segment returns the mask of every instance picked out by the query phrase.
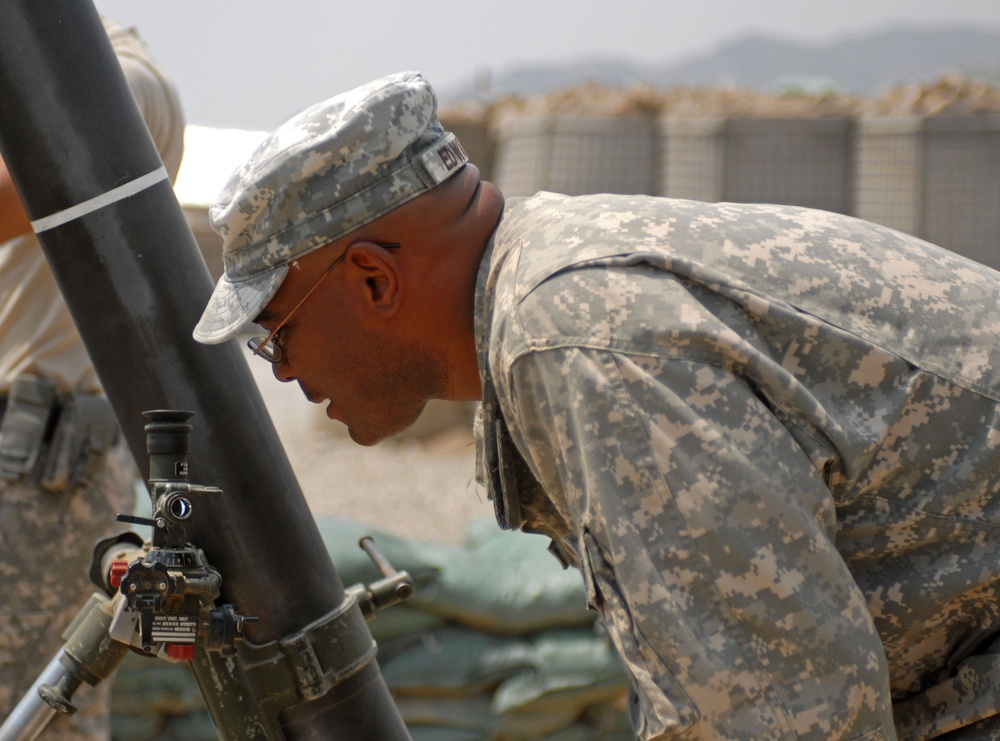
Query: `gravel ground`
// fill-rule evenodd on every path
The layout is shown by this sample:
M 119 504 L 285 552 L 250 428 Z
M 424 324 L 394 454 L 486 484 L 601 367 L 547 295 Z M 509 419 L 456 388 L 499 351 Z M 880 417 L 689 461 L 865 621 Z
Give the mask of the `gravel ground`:
M 325 406 L 308 403 L 296 383 L 284 384 L 275 380 L 268 364 L 247 354 L 248 363 L 306 499 L 315 515 L 330 515 L 364 522 L 400 536 L 427 541 L 460 544 L 469 523 L 492 515 L 492 506 L 475 480 L 475 450 L 467 406 L 442 402 L 433 403 L 411 433 L 367 449 L 352 442 L 344 426 L 325 417 Z

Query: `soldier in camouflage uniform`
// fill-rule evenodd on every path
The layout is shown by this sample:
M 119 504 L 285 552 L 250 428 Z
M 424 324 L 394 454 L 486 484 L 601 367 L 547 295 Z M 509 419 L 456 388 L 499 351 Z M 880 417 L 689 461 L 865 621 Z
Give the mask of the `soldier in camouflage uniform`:
M 0 160 L 0 409 L 4 409 L 0 421 L 0 720 L 7 716 L 62 645 L 61 635 L 95 589 L 86 574 L 96 541 L 116 530 L 115 514 L 133 511 L 136 470 L 83 343 L 6 170 Z M 127 81 L 171 179 L 177 176 L 183 149 L 184 118 L 175 89 L 134 30 L 106 18 L 104 26 Z M 94 689 L 84 686 L 74 698 L 79 710 L 73 717 L 55 716 L 39 738 L 66 741 L 95 741 L 109 738 L 109 681 Z
M 194 335 L 202 341 L 221 342 L 256 320 L 270 335 L 250 341 L 283 381 L 297 380 L 307 397 L 347 424 L 353 438 L 368 445 L 406 426 L 429 398 L 479 398 L 480 479 L 488 486 L 501 526 L 546 534 L 559 558 L 577 567 L 634 684 L 633 719 L 640 739 L 1000 739 L 1000 649 L 995 649 L 1000 571 L 1000 274 L 914 238 L 845 216 L 793 207 L 704 203 L 643 197 L 539 195 L 503 202 L 437 122 L 433 94 L 422 77 L 406 74 L 386 78 L 314 107 L 279 129 L 232 179 L 211 217 L 225 240 L 225 272 Z

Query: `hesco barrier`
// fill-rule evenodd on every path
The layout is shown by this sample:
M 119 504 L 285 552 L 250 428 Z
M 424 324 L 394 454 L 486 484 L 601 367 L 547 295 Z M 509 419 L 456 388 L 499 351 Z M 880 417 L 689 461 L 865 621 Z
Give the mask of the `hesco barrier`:
M 905 85 L 867 101 L 840 94 L 771 93 L 722 87 L 657 89 L 650 86 L 613 87 L 590 83 L 527 98 L 506 97 L 491 104 L 476 100 L 443 113 L 483 172 L 508 196 L 529 196 L 543 189 L 577 196 L 592 193 L 648 194 L 708 201 L 783 203 L 854 215 L 916 235 L 999 269 L 1000 263 L 1000 86 L 959 77 L 947 77 L 924 86 Z
M 704 118 L 666 117 L 661 122 L 663 162 L 660 167 L 662 175 L 658 192 L 665 196 L 710 201 L 783 203 L 848 213 L 851 206 L 851 171 L 852 123 L 850 118 Z
M 856 139 L 856 176 L 854 213 L 861 218 L 912 234 L 1000 270 L 1000 114 L 970 115 L 916 116 L 893 118 L 863 118 L 858 121 Z
M 457 136 L 470 159 L 479 169 L 483 179 L 492 181 L 494 175 L 493 168 L 495 153 L 495 143 L 489 128 L 489 111 L 487 105 L 476 102 L 471 102 L 464 105 L 450 107 L 440 111 L 439 116 L 442 125 Z
M 595 193 L 650 194 L 655 192 L 657 157 L 657 130 L 654 115 L 632 114 L 615 117 L 596 117 L 568 115 L 537 116 L 507 119 L 494 127 L 497 148 L 493 180 L 506 196 L 531 195 L 543 189 L 575 196 Z
M 492 168 L 494 159 L 495 146 L 485 121 L 480 122 L 467 120 L 457 121 L 450 121 L 442 119 L 443 126 L 456 135 L 469 157 L 471 162 L 479 168 L 483 179 L 492 180 L 493 176 Z

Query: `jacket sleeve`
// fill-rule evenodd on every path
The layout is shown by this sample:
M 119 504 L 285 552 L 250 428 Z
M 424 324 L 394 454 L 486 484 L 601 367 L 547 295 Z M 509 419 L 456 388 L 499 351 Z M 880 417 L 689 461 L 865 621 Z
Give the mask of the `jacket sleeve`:
M 183 158 L 185 118 L 177 88 L 162 66 L 153 56 L 136 30 L 109 19 L 103 19 L 104 26 L 124 75 L 155 146 L 169 175 L 171 182 L 175 181 Z
M 835 514 L 830 491 L 794 438 L 746 381 L 719 366 L 681 359 L 625 355 L 602 349 L 567 347 L 527 353 L 513 363 L 500 397 L 513 437 L 572 533 L 589 596 L 627 667 L 638 696 L 640 739 L 890 739 L 894 736 L 885 655 L 862 595 L 834 546 Z

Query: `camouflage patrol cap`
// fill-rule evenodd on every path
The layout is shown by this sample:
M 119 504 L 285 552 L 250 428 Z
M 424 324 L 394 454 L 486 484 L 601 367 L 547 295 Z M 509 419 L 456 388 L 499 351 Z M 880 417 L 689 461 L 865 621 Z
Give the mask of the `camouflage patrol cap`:
M 372 221 L 444 181 L 468 160 L 454 135 L 444 130 L 438 120 L 436 94 L 419 73 L 408 72 L 387 76 L 310 107 L 275 130 L 258 147 L 245 164 L 234 173 L 209 214 L 213 229 L 223 237 L 223 273 L 194 332 L 194 339 L 209 344 L 224 342 L 253 321 L 275 294 L 286 276 L 290 262 Z

